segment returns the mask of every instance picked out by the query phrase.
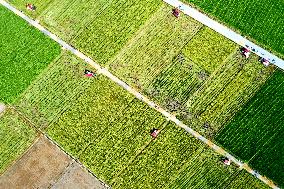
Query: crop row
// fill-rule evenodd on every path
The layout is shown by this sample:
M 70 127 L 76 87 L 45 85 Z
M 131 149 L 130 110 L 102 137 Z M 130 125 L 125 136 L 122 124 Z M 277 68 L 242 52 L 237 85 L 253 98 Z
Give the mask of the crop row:
M 60 53 L 60 47 L 54 42 L 35 29 L 30 26 L 17 16 L 2 6 L 0 6 L 0 34 L 1 47 L 0 56 L 1 61 L 0 68 L 0 101 L 7 103 L 12 103 L 17 98 L 19 94 L 23 92 L 43 69 Z
M 281 171 L 284 168 L 282 159 L 283 155 L 282 151 L 284 150 L 283 141 L 281 135 L 284 131 L 283 121 L 284 121 L 283 111 L 284 97 L 283 99 L 284 92 L 283 88 L 284 82 L 284 73 L 278 69 L 262 88 L 231 121 L 220 131 L 216 137 L 216 140 L 225 147 L 229 149 L 243 160 L 249 161 L 249 163 L 263 174 L 268 176 L 279 184 L 283 186 L 283 175 Z
M 78 35 L 80 35 L 80 31 L 86 29 L 85 27 L 89 25 L 92 22 L 96 20 L 96 16 L 98 18 L 103 11 L 108 11 L 108 6 L 114 1 L 107 1 L 103 0 L 83 2 L 79 0 L 70 1 L 64 0 L 65 1 L 59 0 L 53 0 L 40 16 L 38 18 L 41 22 L 44 25 L 50 30 L 55 33 L 63 39 L 70 43 L 72 39 L 73 39 Z
M 177 106 L 182 103 L 187 101 L 187 100 L 193 92 L 197 90 L 200 86 L 204 80 L 202 77 L 204 73 L 206 78 L 206 73 L 195 64 L 189 59 L 181 53 L 175 57 L 171 65 L 165 69 L 156 77 L 154 81 L 147 90 L 145 90 L 146 94 L 153 98 L 161 104 L 165 106 L 172 111 L 178 108 L 173 104 L 171 108 L 171 103 L 178 103 Z
M 171 9 L 169 6 L 163 5 L 139 31 L 136 36 L 129 41 L 121 51 L 117 54 L 113 60 L 109 62 L 109 66 L 112 72 L 131 85 L 141 89 L 146 89 L 146 88 L 158 74 L 172 63 L 172 58 L 177 55 L 182 48 L 197 32 L 200 28 L 201 24 L 188 17 L 183 17 L 178 20 L 171 15 Z
M 77 47 L 92 57 L 101 64 L 105 64 L 108 60 L 116 54 L 136 32 L 160 6 L 162 2 L 158 0 L 143 0 L 138 3 L 134 0 L 115 0 L 110 4 L 108 8 L 104 10 L 95 18 L 93 22 L 88 25 L 76 38 L 74 42 Z
M 249 36 L 260 43 L 260 44 L 264 45 L 269 49 L 271 49 L 279 53 L 283 56 L 284 52 L 284 41 L 278 39 L 284 39 L 283 25 L 284 27 L 284 19 L 282 14 L 284 7 L 283 1 L 263 0 L 250 0 L 252 1 L 241 0 L 237 1 L 233 0 L 206 0 L 202 1 L 196 0 L 182 0 L 185 2 L 189 2 L 194 4 L 210 15 L 217 17 L 221 21 L 238 30 L 245 35 Z
M 209 123 L 216 131 L 233 116 L 260 87 L 266 80 L 273 70 L 273 68 L 266 68 L 257 62 L 257 57 L 252 57 L 248 60 L 244 60 L 238 52 L 231 57 L 227 59 L 207 80 L 188 100 L 187 105 L 189 108 L 189 112 L 193 114 L 203 123 Z
M 205 70 L 206 72 L 210 74 L 216 70 L 224 61 L 236 48 L 237 45 L 233 42 L 227 39 L 223 36 L 218 33 L 207 27 L 203 27 L 201 31 L 198 32 L 198 35 L 195 35 L 190 41 L 183 49 L 183 53 L 192 60 L 199 66 Z
M 138 2 L 134 0 L 116 0 L 108 1 L 104 0 L 92 1 L 86 1 L 76 0 L 72 1 L 64 0 L 58 0 L 40 1 L 36 0 L 32 2 L 38 9 L 34 12 L 29 12 L 24 9 L 25 1 L 21 0 L 11 1 L 11 3 L 35 18 L 36 18 L 45 26 L 50 30 L 79 49 L 93 58 L 101 64 L 105 64 L 108 60 L 116 54 L 137 31 L 151 16 L 161 5 L 163 1 L 157 0 L 142 0 Z
M 162 69 L 160 73 L 146 90 L 146 94 L 151 96 L 170 111 L 183 111 L 178 114 L 184 114 L 188 113 L 188 109 L 184 105 L 187 101 L 199 88 L 204 82 L 206 82 L 212 71 L 217 67 L 223 64 L 223 61 L 235 50 L 236 46 L 231 42 L 212 30 L 204 26 L 192 39 L 183 46 L 177 56 L 174 57 L 170 65 Z
M 76 99 L 76 103 L 71 105 L 47 129 L 47 133 L 61 145 L 66 150 L 78 158 L 98 176 L 108 183 L 113 177 L 120 170 L 146 145 L 151 141 L 150 130 L 155 127 L 162 128 L 166 120 L 154 110 L 138 100 L 111 81 L 102 76 L 98 76 L 92 84 Z
M 88 86 L 92 84 L 92 80 L 83 77 L 84 73 L 84 69 L 89 69 L 89 67 L 75 57 L 64 51 L 48 68 L 41 73 L 37 80 L 34 81 L 25 92 L 24 92 L 16 103 L 17 109 L 23 113 L 36 125 L 42 128 L 46 127 L 54 120 L 68 107 L 75 102 L 75 100 Z
M 227 186 L 233 182 L 235 186 L 229 188 L 237 188 L 243 184 L 242 177 L 238 177 L 240 170 L 233 166 L 229 167 L 224 166 L 220 161 L 221 157 L 192 137 L 187 134 L 183 129 L 177 128 L 174 124 L 169 124 L 162 132 L 158 138 L 149 146 L 117 176 L 111 182 L 112 188 L 194 188 L 227 188 Z M 258 188 L 258 181 L 248 183 L 249 188 Z M 262 188 L 269 188 L 263 185 L 262 185 Z M 247 177 L 248 172 L 243 175 Z M 245 178 L 244 180 L 249 180 Z
M 29 147 L 35 138 L 36 137 L 36 133 L 26 122 L 22 120 L 16 112 L 11 109 L 8 108 L 5 113 L 1 116 L 0 123 L 0 174 L 15 160 Z

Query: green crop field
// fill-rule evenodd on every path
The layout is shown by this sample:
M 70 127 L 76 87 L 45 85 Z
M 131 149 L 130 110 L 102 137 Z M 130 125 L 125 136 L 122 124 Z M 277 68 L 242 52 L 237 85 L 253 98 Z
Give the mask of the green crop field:
M 189 0 L 183 0 L 184 2 L 188 2 L 195 5 L 205 12 L 232 27 L 238 30 L 242 33 L 252 38 L 268 49 L 275 51 L 281 54 L 282 58 L 284 55 L 284 41 L 279 39 L 284 39 L 284 16 L 283 18 L 284 3 L 283 1 L 265 0 L 237 0 L 239 1 L 231 0 Z
M 284 187 L 283 176 L 284 167 L 283 158 L 284 145 L 283 141 L 284 125 L 284 111 L 283 107 L 284 101 L 284 72 L 277 70 L 271 77 L 265 85 L 261 89 L 245 106 L 242 111 L 239 112 L 230 123 L 225 126 L 217 135 L 216 140 L 225 147 L 231 150 L 231 151 L 242 159 L 249 162 L 249 163 L 263 174 L 268 176 L 277 182 L 280 186 Z
M 39 18 L 49 28 L 60 36 L 69 41 L 82 51 L 86 53 L 100 63 L 104 64 L 122 48 L 125 44 L 156 10 L 160 6 L 162 2 L 158 0 L 153 0 L 149 1 L 143 0 L 137 4 L 135 0 L 115 0 L 111 1 L 101 0 L 90 3 L 89 2 L 83 3 L 79 0 L 73 1 L 72 2 L 68 1 L 54 0 Z
M 7 167 L 23 153 L 31 144 L 32 143 L 36 136 L 36 132 L 30 127 L 28 123 L 21 118 L 14 110 L 8 108 L 4 114 L 5 115 L 1 115 L 0 120 L 0 175 L 5 171 Z
M 43 69 L 60 53 L 60 46 L 45 36 L 39 31 L 28 25 L 25 21 L 18 17 L 13 13 L 0 6 L 0 37 L 1 45 L 0 58 L 1 62 L 0 67 L 0 101 L 7 103 L 13 102 L 30 84 Z
M 148 147 L 142 151 L 142 153 L 123 170 L 121 172 L 111 183 L 112 183 L 113 188 L 202 188 L 206 189 L 217 188 L 228 188 L 227 186 L 234 182 L 234 184 L 229 188 L 268 188 L 263 184 L 256 180 L 250 180 L 251 178 L 246 176 L 249 173 L 245 173 L 234 167 L 225 167 L 220 161 L 220 157 L 210 149 L 206 147 L 201 143 L 187 134 L 183 129 L 178 128 L 172 124 L 169 124 L 162 132 L 160 136 Z M 248 178 L 239 177 L 241 173 Z M 241 180 L 248 181 L 245 183 Z
M 23 11 L 30 16 L 34 18 L 36 18 L 47 8 L 49 4 L 51 4 L 53 0 L 21 0 L 7 0 L 7 2 L 8 2 L 15 6 L 20 10 Z M 36 5 L 36 11 L 32 12 L 31 11 L 27 11 L 26 6 L 26 5 L 30 3 Z
M 281 184 L 279 170 L 283 168 L 280 135 L 283 129 L 278 127 L 283 121 L 281 116 L 282 90 L 277 91 L 282 81 L 283 73 L 276 71 L 274 66 L 265 67 L 258 62 L 258 56 L 252 55 L 248 60 L 240 55 L 239 46 L 200 23 L 182 14 L 178 20 L 172 14 L 172 7 L 159 0 L 130 0 L 94 1 L 66 0 L 30 1 L 39 8 L 34 12 L 25 11 L 26 0 L 10 0 L 11 3 L 35 18 L 49 30 L 105 67 L 121 79 L 176 116 L 192 128 L 209 138 L 214 138 L 227 149 L 270 178 Z M 263 183 L 235 165 L 224 166 L 219 155 L 175 125 L 104 76 L 100 75 L 93 78 L 84 77 L 84 69 L 96 71 L 83 61 L 66 51 L 61 52 L 60 47 L 13 14 L 0 7 L 0 20 L 4 25 L 0 30 L 0 36 L 7 45 L 0 45 L 4 50 L 0 56 L 3 69 L 7 74 L 0 76 L 0 101 L 7 102 L 33 124 L 48 135 L 66 151 L 81 162 L 98 177 L 114 188 L 268 188 Z M 23 136 L 11 136 L 22 139 L 18 143 L 8 144 L 3 148 L 5 152 L 18 155 L 24 151 L 34 138 L 35 133 L 25 128 L 25 123 L 14 111 L 8 110 L 0 120 L 0 124 L 3 128 L 2 136 L 14 127 L 6 127 L 7 123 L 24 130 Z M 270 42 L 261 40 L 261 34 L 256 40 L 269 46 L 281 54 L 281 47 L 276 48 L 275 34 L 271 35 Z M 152 128 L 162 129 L 157 139 L 153 140 L 149 133 Z M 9 156 L 10 160 L 3 163 L 3 171 L 17 156 Z M 218 12 L 219 3 L 213 11 Z M 24 147 L 12 148 L 18 144 Z M 271 32 L 267 27 L 264 32 Z M 226 7 L 231 6 L 231 0 Z M 251 37 L 257 34 L 251 32 Z
M 76 100 L 80 94 L 86 90 L 86 88 L 92 84 L 92 80 L 82 77 L 85 69 L 93 70 L 88 66 L 81 60 L 73 56 L 67 52 L 62 52 L 62 54 L 48 66 L 30 86 L 20 97 L 15 103 L 16 108 L 23 113 L 36 125 L 42 129 L 46 127 L 54 120 L 67 108 L 73 103 L 76 103 Z
M 165 119 L 160 115 L 143 103 L 139 101 L 115 84 L 103 77 L 98 77 L 86 91 L 80 95 L 75 104 L 66 110 L 47 130 L 48 134 L 69 152 L 77 157 L 97 175 L 105 181 L 108 182 L 120 169 L 126 165 L 128 161 L 138 153 L 140 149 L 147 145 L 151 140 L 149 133 L 152 128 L 157 127 L 162 127 L 165 123 Z
M 257 56 L 253 56 L 248 60 L 244 59 L 238 51 L 238 47 L 232 42 L 226 39 L 207 27 L 200 29 L 200 25 L 188 17 L 183 17 L 178 21 L 174 19 L 170 13 L 170 8 L 162 6 L 137 34 L 109 63 L 110 70 L 132 86 L 154 99 L 165 108 L 174 113 L 180 118 L 190 124 L 195 123 L 191 126 L 206 135 L 211 136 L 238 111 L 266 80 L 273 70 L 273 68 L 266 68 L 259 64 Z M 210 129 L 204 130 L 204 124 L 209 125 Z

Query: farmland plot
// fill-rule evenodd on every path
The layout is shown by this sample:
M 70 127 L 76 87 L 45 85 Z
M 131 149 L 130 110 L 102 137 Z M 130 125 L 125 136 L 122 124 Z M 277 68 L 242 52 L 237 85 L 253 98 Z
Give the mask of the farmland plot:
M 144 92 L 168 110 L 175 114 L 181 119 L 208 137 L 212 137 L 214 133 L 242 107 L 245 103 L 259 88 L 263 84 L 274 69 L 273 67 L 267 68 L 260 64 L 257 57 L 253 56 L 248 60 L 244 59 L 239 53 L 235 44 L 208 28 L 202 28 L 177 54 L 173 59 L 169 66 L 162 69 L 159 67 L 153 68 L 153 71 L 162 70 L 156 77 L 150 75 L 150 68 L 164 56 L 160 55 L 158 61 L 155 61 L 151 64 L 133 60 L 134 64 L 140 66 L 137 68 L 131 67 L 129 71 L 133 76 L 141 67 L 145 66 L 144 71 L 139 71 L 137 78 L 147 74 L 147 78 L 154 78 L 149 80 L 149 86 L 143 87 Z M 136 83 L 131 77 L 126 75 L 122 77 L 130 83 Z M 125 71 L 130 61 L 125 58 L 125 65 L 120 69 Z M 136 57 L 141 48 L 137 49 L 132 57 Z M 146 49 L 142 56 L 147 55 Z M 168 57 L 164 62 L 171 60 Z M 117 62 L 122 60 L 117 57 Z M 129 51 L 122 53 L 126 55 Z M 124 71 L 123 74 L 128 73 Z
M 77 99 L 76 103 L 69 108 L 47 129 L 47 133 L 65 149 L 79 159 L 100 178 L 107 182 L 111 180 L 117 172 L 119 172 L 140 150 L 151 141 L 151 137 L 149 133 L 152 128 L 159 127 L 163 127 L 165 123 L 165 119 L 154 110 L 136 99 L 121 88 L 104 77 L 100 75 L 95 82 Z
M 0 5 L 0 37 L 1 45 L 0 58 L 1 62 L 0 67 L 0 101 L 8 103 L 12 103 L 30 84 L 41 72 L 60 52 L 60 46 L 40 32 L 30 26 L 23 20 Z
M 284 82 L 284 73 L 278 69 L 261 89 L 245 106 L 233 119 L 230 123 L 225 126 L 216 136 L 216 140 L 225 147 L 231 150 L 236 155 L 242 159 L 249 162 L 253 167 L 261 173 L 268 176 L 281 186 L 284 186 L 283 179 L 283 168 L 284 170 L 283 157 L 284 143 L 283 143 L 284 121 L 283 111 L 284 97 L 283 99 L 284 92 L 283 88 Z
M 206 72 L 197 65 L 182 53 L 181 53 L 174 57 L 171 65 L 163 70 L 155 79 L 151 84 L 145 91 L 146 94 L 158 102 L 163 105 L 172 112 L 177 111 L 182 105 L 182 103 L 186 102 L 190 95 L 196 90 L 197 90 L 204 81 L 204 79 L 200 77 L 203 74 L 207 75 Z M 176 106 L 173 104 L 176 103 Z
M 236 0 L 202 0 L 204 1 L 196 0 L 184 0 L 184 2 L 188 2 L 194 4 L 199 7 L 210 15 L 215 16 L 221 21 L 226 23 L 234 28 L 238 30 L 245 35 L 249 36 L 263 45 L 268 49 L 278 52 L 283 58 L 284 52 L 284 41 L 279 39 L 284 39 L 284 16 L 283 18 L 284 3 L 283 1 L 263 0 L 254 0 L 250 1 L 242 0 L 234 1 Z
M 35 138 L 36 136 L 36 132 L 24 121 L 19 116 L 16 112 L 9 108 L 8 108 L 0 120 L 0 174 L 4 172 L 6 168 L 24 152 L 31 144 Z
M 238 52 L 227 59 L 206 81 L 188 100 L 187 104 L 189 111 L 193 116 L 193 117 L 198 119 L 201 127 L 205 124 L 214 130 L 210 132 L 215 132 L 235 114 L 239 110 L 240 110 L 245 103 L 260 87 L 263 84 L 274 69 L 271 67 L 267 69 L 257 61 L 258 57 L 254 56 L 247 60 L 240 56 Z
M 47 28 L 58 35 L 63 39 L 69 42 L 75 37 L 81 33 L 80 31 L 86 29 L 84 28 L 93 22 L 96 22 L 97 17 L 99 17 L 104 11 L 108 11 L 109 5 L 116 2 L 104 0 L 92 1 L 87 1 L 77 0 L 73 1 L 63 0 L 65 1 L 59 0 L 53 0 L 53 1 L 39 18 L 43 25 L 47 26 Z M 116 7 L 119 9 L 119 6 Z
M 235 50 L 237 45 L 233 42 L 227 39 L 223 36 L 219 34 L 211 29 L 207 27 L 203 27 L 201 31 L 196 35 L 193 38 L 185 47 L 183 50 L 185 56 L 190 57 L 196 64 L 200 66 L 210 74 L 216 70 L 231 53 Z
M 48 5 L 54 1 L 54 0 L 22 0 L 7 0 L 7 2 L 11 3 L 13 5 L 18 9 L 25 12 L 25 13 L 34 18 L 36 18 L 46 9 Z M 29 4 L 27 3 L 31 3 L 36 6 L 36 11 L 28 11 L 26 8 L 26 4 Z
M 81 30 L 78 36 L 74 40 L 74 45 L 87 54 L 92 57 L 101 64 L 104 64 L 112 57 L 125 45 L 128 40 L 130 40 L 137 31 L 147 20 L 161 5 L 163 1 L 157 0 L 142 0 L 138 1 L 134 0 L 113 0 L 106 9 L 104 9 L 99 13 L 96 16 L 92 22 L 85 26 L 85 28 Z
M 16 103 L 17 109 L 26 115 L 34 124 L 42 129 L 46 128 L 52 121 L 57 119 L 62 112 L 66 109 L 73 103 L 75 103 L 78 96 L 85 91 L 87 87 L 91 85 L 93 81 L 88 78 L 83 77 L 85 69 L 93 70 L 89 67 L 81 60 L 67 52 L 63 52 L 49 67 L 40 74 L 38 79 L 33 82 L 31 86 L 24 92 Z
M 111 70 L 114 73 L 129 84 L 139 89 L 145 89 L 158 74 L 164 69 L 171 64 L 172 59 L 180 50 L 197 32 L 202 26 L 200 23 L 198 23 L 189 17 L 183 17 L 178 20 L 172 16 L 170 7 L 166 5 L 163 5 L 140 30 L 135 37 L 130 40 L 127 44 L 117 55 L 113 60 L 108 63 Z
M 170 66 L 164 68 L 151 84 L 145 91 L 147 95 L 149 95 L 155 99 L 161 104 L 165 106 L 170 111 L 176 111 L 182 107 L 188 99 L 208 78 L 211 72 L 217 67 L 223 64 L 223 61 L 235 50 L 236 46 L 230 41 L 221 36 L 217 33 L 206 27 L 203 27 L 180 51 L 176 57 L 174 57 Z M 183 107 L 184 114 L 187 112 L 186 107 Z
M 224 188 L 231 188 L 242 189 L 255 188 L 260 189 L 271 188 L 261 181 L 257 179 L 252 175 L 244 170 L 241 170 L 237 175 L 234 180 L 233 180 L 225 186 L 224 184 Z
M 187 134 L 183 129 L 178 128 L 172 124 L 169 124 L 156 140 L 148 147 L 132 162 L 111 182 L 114 189 L 115 188 L 211 188 L 224 188 L 233 181 L 239 184 L 239 178 L 236 176 L 239 174 L 240 170 L 232 166 L 228 167 L 224 166 L 220 161 L 221 157 L 203 145 L 203 144 Z M 252 181 L 251 183 L 250 188 L 259 188 Z M 264 186 L 263 188 L 268 188 Z

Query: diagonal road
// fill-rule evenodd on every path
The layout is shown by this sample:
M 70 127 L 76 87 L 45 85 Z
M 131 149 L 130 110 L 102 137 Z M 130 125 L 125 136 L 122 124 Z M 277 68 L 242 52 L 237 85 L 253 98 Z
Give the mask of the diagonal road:
M 274 64 L 280 68 L 284 70 L 284 60 L 281 59 L 262 48 L 248 40 L 244 37 L 240 35 L 228 28 L 221 24 L 217 22 L 193 8 L 185 4 L 178 0 L 162 0 L 165 2 L 175 7 L 177 7 L 185 14 L 193 18 L 198 21 L 214 30 L 229 39 L 242 46 L 250 49 L 251 51 L 259 56 L 269 60 L 269 62 Z
M 147 104 L 151 107 L 165 116 L 167 120 L 174 122 L 178 126 L 184 129 L 193 136 L 197 139 L 201 141 L 206 144 L 216 152 L 226 157 L 236 164 L 241 168 L 243 168 L 274 189 L 280 189 L 272 181 L 265 177 L 259 174 L 254 170 L 249 167 L 246 163 L 243 163 L 227 152 L 225 150 L 204 137 L 194 130 L 183 123 L 174 116 L 159 106 L 149 99 L 138 92 L 123 81 L 118 78 L 111 73 L 105 68 L 102 67 L 90 58 L 79 51 L 62 40 L 54 34 L 50 32 L 42 26 L 36 21 L 30 18 L 23 13 L 12 6 L 4 0 L 0 0 L 0 4 L 1 4 L 8 9 L 13 12 L 46 35 L 48 36 L 59 44 L 65 49 L 71 52 L 82 59 L 97 70 L 97 73 L 101 74 L 107 77 L 117 84 L 119 85 L 140 100 Z

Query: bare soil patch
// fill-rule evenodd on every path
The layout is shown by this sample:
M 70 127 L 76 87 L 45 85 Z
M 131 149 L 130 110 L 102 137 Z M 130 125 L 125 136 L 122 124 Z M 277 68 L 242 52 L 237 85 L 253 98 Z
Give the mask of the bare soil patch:
M 81 167 L 79 163 L 75 162 L 73 162 L 65 171 L 55 184 L 50 188 L 53 189 L 104 189 L 109 188 L 106 186 L 95 177 L 82 167 Z
M 71 162 L 72 160 L 57 147 L 53 144 L 46 138 L 42 136 L 21 158 L 0 177 L 0 188 L 11 189 L 30 188 L 28 189 L 37 188 L 47 188 L 57 181 L 61 174 Z

